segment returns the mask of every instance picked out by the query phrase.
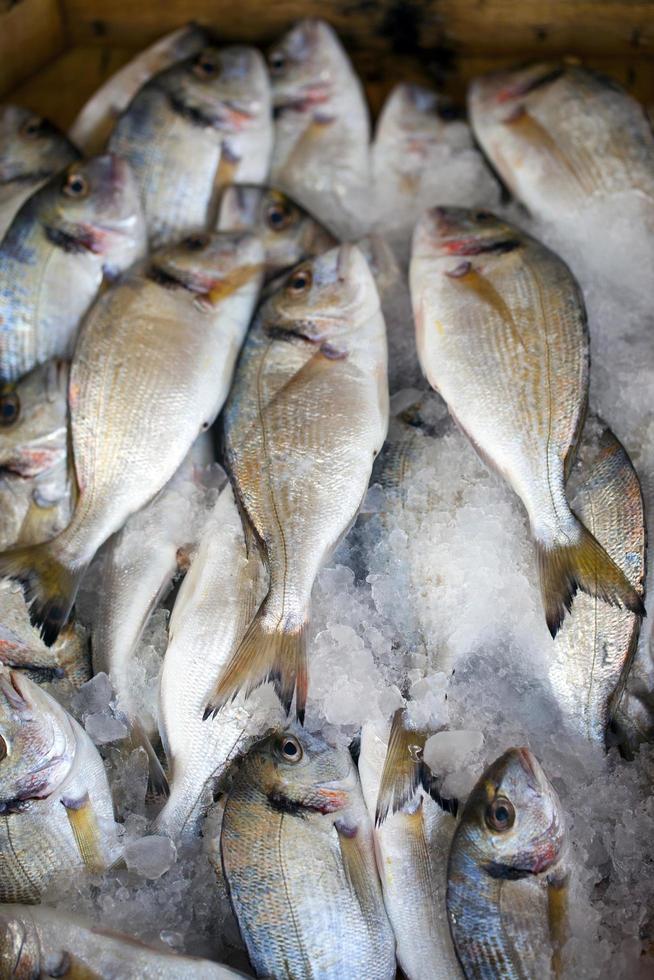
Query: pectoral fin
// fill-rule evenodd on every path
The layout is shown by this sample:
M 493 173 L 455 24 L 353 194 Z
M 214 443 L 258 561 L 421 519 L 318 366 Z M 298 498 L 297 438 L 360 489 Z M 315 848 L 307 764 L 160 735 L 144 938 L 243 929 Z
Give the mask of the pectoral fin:
M 376 872 L 371 870 L 365 847 L 361 829 L 341 821 L 336 821 L 335 828 L 337 832 L 344 869 L 351 888 L 360 906 L 364 912 L 375 907 L 378 903 Z
M 62 798 L 61 802 L 65 809 L 77 845 L 84 864 L 89 870 L 95 872 L 104 870 L 107 863 L 103 854 L 101 833 L 93 807 L 88 794 L 78 799 Z

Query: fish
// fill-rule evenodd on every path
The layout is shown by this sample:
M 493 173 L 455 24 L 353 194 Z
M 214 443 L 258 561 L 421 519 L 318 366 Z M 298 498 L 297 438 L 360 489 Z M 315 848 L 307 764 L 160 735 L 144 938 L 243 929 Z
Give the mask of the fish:
M 269 589 L 243 639 L 221 677 L 210 710 L 219 709 L 243 687 L 247 693 L 270 679 L 287 713 L 296 694 L 296 715 L 303 719 L 307 690 L 306 635 L 312 588 L 320 567 L 352 524 L 366 492 L 374 459 L 383 444 L 388 424 L 387 352 L 384 322 L 373 277 L 360 250 L 347 243 L 295 268 L 284 286 L 263 304 L 247 337 L 224 414 L 225 465 L 246 520 L 249 538 L 257 542 L 270 578 Z
M 422 733 L 410 733 L 404 723 L 402 709 L 395 714 L 390 732 L 386 724 L 366 723 L 362 730 L 358 768 L 364 797 L 371 820 L 375 821 L 375 850 L 386 910 L 395 933 L 398 963 L 407 980 L 456 980 L 461 974 L 450 934 L 445 904 L 447 857 L 456 824 L 452 814 L 445 811 L 429 792 L 430 781 L 421 758 L 426 736 Z M 383 812 L 391 787 L 400 791 L 387 813 Z M 413 774 L 406 783 L 403 776 L 409 772 Z
M 558 634 L 551 652 L 548 674 L 550 683 L 567 719 L 581 735 L 602 745 L 606 743 L 610 721 L 623 690 L 638 642 L 640 618 L 628 609 L 615 608 L 592 596 L 579 594 L 574 599 L 570 616 Z M 589 419 L 584 429 L 578 465 L 573 471 L 567 486 L 573 511 L 606 550 L 640 596 L 644 598 L 646 531 L 643 499 L 639 480 L 627 452 L 609 428 L 597 419 Z
M 578 589 L 640 616 L 644 614 L 642 597 L 596 539 L 571 510 L 565 494 L 565 475 L 573 460 L 586 411 L 589 367 L 588 337 L 584 301 L 578 285 L 565 263 L 539 242 L 489 212 L 436 207 L 426 212 L 418 223 L 413 239 L 410 279 L 419 360 L 429 383 L 442 395 L 452 415 L 484 460 L 509 483 L 526 508 L 537 556 L 541 592 L 546 622 L 552 636 L 556 635 Z
M 202 529 L 199 547 L 177 596 L 173 609 L 159 692 L 159 726 L 168 764 L 170 796 L 155 822 L 154 832 L 176 839 L 187 839 L 200 833 L 203 817 L 231 763 L 274 725 L 283 725 L 283 715 L 278 701 L 273 698 L 257 706 L 241 697 L 223 708 L 219 715 L 204 713 L 217 682 L 248 627 L 265 593 L 266 584 L 263 566 L 256 547 L 248 553 L 241 519 L 231 486 L 227 483 Z
M 255 48 L 235 46 L 223 48 L 211 47 L 157 74 L 140 90 L 117 122 L 108 144 L 110 150 L 129 161 L 135 173 L 143 202 L 151 248 L 175 242 L 190 232 L 215 226 L 220 193 L 226 185 L 238 182 L 263 182 L 267 179 L 272 143 L 272 126 L 269 84 L 263 58 Z
M 537 62 L 519 69 L 492 73 L 473 80 L 469 92 L 469 114 L 475 136 L 492 165 L 513 195 L 524 204 L 533 216 L 546 221 L 564 220 L 589 203 L 627 192 L 635 193 L 650 214 L 654 203 L 654 135 L 642 106 L 613 80 L 595 71 L 576 65 L 552 62 Z
M 616 741 L 623 756 L 632 761 L 643 743 L 650 743 L 654 741 L 654 659 L 651 652 L 654 648 L 652 636 L 650 630 L 649 642 L 641 642 L 636 649 L 628 671 L 623 689 L 612 704 L 608 741 Z
M 334 30 L 324 20 L 304 19 L 297 23 L 269 52 L 268 59 L 275 119 L 273 150 L 269 182 L 291 196 L 339 238 L 359 237 L 361 224 L 368 221 L 370 163 L 369 159 L 370 119 L 363 88 Z
M 256 976 L 284 978 L 334 978 L 364 977 L 370 980 L 395 977 L 395 941 L 384 907 L 375 861 L 372 832 L 354 763 L 347 749 L 336 749 L 296 725 L 274 732 L 251 749 L 238 768 L 225 803 L 219 842 L 211 841 L 209 859 L 224 871 L 230 898 Z
M 249 184 L 234 184 L 224 189 L 221 199 L 217 227 L 221 230 L 252 230 L 261 240 L 264 248 L 266 267 L 266 280 L 280 286 L 279 277 L 304 260 L 321 254 L 339 243 L 320 222 L 294 201 L 276 188 Z
M 13 549 L 0 556 L 0 573 L 24 582 L 33 622 L 41 626 L 45 642 L 50 645 L 68 619 L 82 576 L 99 547 L 171 479 L 201 431 L 209 428 L 222 408 L 261 284 L 263 259 L 261 243 L 248 233 L 234 232 L 196 235 L 153 254 L 148 264 L 103 293 L 85 321 L 71 366 L 68 396 L 72 447 L 78 492 L 74 514 L 68 527 L 53 540 L 34 547 Z
M 69 363 L 57 359 L 39 366 L 19 381 L 0 386 L 0 546 L 2 551 L 16 544 L 35 544 L 55 536 L 68 522 L 72 513 L 73 497 L 68 468 L 67 435 L 67 394 Z
M 485 980 L 560 976 L 561 946 L 567 936 L 566 898 L 569 878 L 564 817 L 558 796 L 533 754 L 526 747 L 508 749 L 485 770 L 467 800 L 453 838 L 448 863 L 446 904 L 452 937 L 463 973 L 467 980 Z
M 0 905 L 0 979 L 5 980 L 22 977 L 61 977 L 67 980 L 101 980 L 105 978 L 125 980 L 129 977 L 137 977 L 141 980 L 226 980 L 244 975 L 224 965 L 160 948 L 152 947 L 130 936 L 107 930 L 94 923 L 43 905 L 28 907 L 15 904 Z
M 94 93 L 81 109 L 69 130 L 69 137 L 87 156 L 103 151 L 117 120 L 143 86 L 156 74 L 183 60 L 199 53 L 209 42 L 207 31 L 198 25 L 191 23 L 165 35 L 143 50 L 107 79 Z
M 92 636 L 94 673 L 105 672 L 109 677 L 115 694 L 117 706 L 131 727 L 134 739 L 146 750 L 150 761 L 152 787 L 155 792 L 166 792 L 166 782 L 151 744 L 157 733 L 156 722 L 145 716 L 131 667 L 138 662 L 140 642 L 151 615 L 169 591 L 177 574 L 186 570 L 201 527 L 206 486 L 215 475 L 207 470 L 214 457 L 211 435 L 206 431 L 196 439 L 177 472 L 151 502 L 128 519 L 122 529 L 108 541 L 101 559 L 101 588 L 93 615 Z M 221 471 L 216 476 L 222 486 L 226 475 Z
M 0 240 L 2 239 L 17 212 L 25 201 L 53 175 L 80 158 L 79 150 L 54 124 L 28 109 L 12 104 L 0 105 Z
M 0 753 L 3 763 L 0 769 L 0 902 L 37 903 L 54 876 L 84 870 L 97 872 L 106 868 L 117 858 L 118 848 L 111 795 L 102 759 L 88 735 L 52 696 L 21 672 L 2 668 L 0 672 Z
M 71 355 L 80 323 L 96 296 L 105 275 L 115 276 L 129 267 L 145 253 L 145 229 L 135 184 L 127 163 L 112 156 L 102 156 L 72 165 L 54 177 L 26 201 L 16 215 L 0 245 L 0 385 L 16 380 L 53 357 L 67 358 Z

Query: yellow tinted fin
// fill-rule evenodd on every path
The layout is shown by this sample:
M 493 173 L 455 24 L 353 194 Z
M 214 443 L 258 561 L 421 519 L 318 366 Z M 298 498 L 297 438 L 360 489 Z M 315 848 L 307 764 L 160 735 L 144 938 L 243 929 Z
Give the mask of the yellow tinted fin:
M 101 835 L 96 816 L 87 792 L 83 797 L 77 800 L 62 798 L 61 802 L 64 807 L 81 856 L 85 866 L 91 871 L 101 871 L 105 869 L 107 863 L 103 855 L 101 843 Z
M 148 758 L 149 776 L 149 790 L 153 795 L 167 798 L 170 794 L 170 788 L 166 774 L 153 746 L 139 719 L 131 719 L 129 723 L 131 731 L 130 742 L 134 748 L 143 748 Z
M 642 596 L 629 582 L 624 574 L 590 532 L 575 517 L 577 540 L 572 544 L 556 544 L 548 546 L 537 540 L 536 544 L 541 592 L 547 624 L 552 636 L 556 636 L 566 612 L 570 610 L 575 593 L 580 589 L 590 595 L 595 596 L 611 605 L 627 609 L 641 617 L 646 615 Z
M 552 972 L 555 979 L 563 976 L 563 949 L 568 938 L 568 888 L 569 876 L 566 870 L 558 869 L 555 873 L 549 874 L 547 883 L 548 909 L 548 918 L 552 950 Z
M 53 970 L 49 971 L 47 975 L 50 977 L 62 978 L 62 980 L 102 980 L 102 975 L 92 969 L 76 956 L 68 951 L 63 951 L 61 960 Z
M 377 902 L 376 887 L 377 883 L 376 872 L 372 873 L 369 864 L 363 842 L 361 829 L 336 820 L 335 827 L 337 832 L 344 869 L 351 888 L 364 912 L 375 907 Z

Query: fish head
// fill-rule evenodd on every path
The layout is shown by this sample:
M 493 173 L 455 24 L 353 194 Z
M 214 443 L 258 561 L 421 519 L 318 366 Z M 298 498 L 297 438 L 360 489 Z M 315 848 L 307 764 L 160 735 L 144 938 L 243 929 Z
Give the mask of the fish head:
M 201 298 L 207 306 L 214 307 L 225 298 L 237 292 L 245 294 L 258 293 L 262 282 L 264 262 L 262 245 L 257 236 L 247 231 L 223 231 L 211 233 L 199 232 L 191 235 L 178 244 L 160 249 L 152 255 L 151 266 L 154 276 L 166 286 L 183 288 Z
M 13 105 L 0 106 L 0 183 L 30 179 L 46 179 L 78 157 L 79 153 L 67 137 L 51 123 L 37 114 L 25 108 Z
M 36 368 L 19 381 L 0 386 L 0 469 L 28 478 L 36 477 L 64 459 L 66 452 L 67 399 L 68 363 L 54 360 Z
M 260 238 L 264 249 L 267 278 L 283 270 L 291 268 L 304 259 L 320 254 L 336 244 L 336 240 L 315 218 L 280 191 L 274 188 L 254 185 L 231 185 L 222 193 L 218 223 L 218 228 L 231 229 L 252 229 Z
M 349 752 L 330 746 L 321 736 L 309 733 L 298 725 L 292 725 L 267 736 L 248 756 L 249 776 L 266 796 L 272 808 L 290 813 L 312 811 L 325 814 L 339 811 L 349 805 L 351 793 L 356 785 L 356 772 Z
M 488 210 L 436 206 L 423 213 L 415 228 L 412 249 L 412 259 L 428 259 L 441 258 L 450 260 L 460 257 L 465 265 L 465 258 L 481 255 L 487 260 L 503 255 L 517 248 L 527 236 Z
M 514 878 L 542 872 L 551 867 L 560 856 L 564 842 L 564 820 L 558 796 L 533 754 L 526 748 L 511 748 L 488 767 L 474 788 L 465 806 L 461 820 L 461 826 L 471 844 L 480 864 L 487 873 L 496 878 Z
M 70 772 L 75 755 L 76 737 L 71 719 L 60 705 L 43 690 L 19 671 L 0 668 L 0 813 L 19 812 L 29 807 L 32 801 L 47 798 L 58 788 Z
M 144 254 L 146 245 L 145 222 L 136 183 L 131 169 L 126 161 L 112 154 L 106 154 L 72 164 L 61 174 L 53 178 L 44 197 L 40 218 L 48 236 L 67 250 L 81 252 L 86 251 L 101 257 L 105 272 L 117 275 Z
M 297 111 L 307 110 L 328 102 L 335 88 L 342 80 L 343 74 L 349 74 L 349 65 L 340 43 L 333 29 L 322 20 L 307 18 L 295 25 L 268 54 L 268 65 L 272 87 L 273 106 L 279 109 L 291 108 Z
M 253 47 L 235 45 L 227 47 L 207 46 L 201 52 L 165 73 L 165 85 L 184 114 L 198 126 L 233 133 L 261 124 L 262 115 L 269 112 L 270 96 L 268 77 L 262 55 Z
M 323 350 L 338 352 L 344 348 L 347 354 L 347 340 L 355 335 L 357 327 L 369 322 L 380 311 L 380 301 L 375 281 L 362 251 L 353 244 L 343 244 L 299 265 L 290 274 L 262 308 L 263 325 L 269 326 L 277 333 L 295 334 L 322 345 Z
M 40 976 L 40 945 L 37 932 L 28 908 L 21 907 L 17 915 L 17 908 L 10 905 L 1 905 L 0 910 L 0 977 L 20 978 L 36 977 Z
M 532 106 L 548 93 L 550 86 L 565 74 L 565 66 L 554 62 L 536 62 L 513 69 L 495 72 L 476 78 L 471 84 L 469 94 L 471 111 L 484 127 L 511 122 L 517 110 L 528 101 Z

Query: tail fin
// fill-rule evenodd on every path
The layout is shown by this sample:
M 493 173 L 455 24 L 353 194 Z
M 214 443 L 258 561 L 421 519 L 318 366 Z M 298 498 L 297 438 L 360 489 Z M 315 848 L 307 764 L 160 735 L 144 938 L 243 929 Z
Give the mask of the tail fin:
M 17 548 L 0 555 L 0 576 L 19 580 L 23 586 L 32 623 L 40 629 L 44 641 L 49 647 L 53 644 L 69 617 L 86 565 L 73 569 L 61 562 L 56 556 L 54 545 L 58 538 L 38 545 Z
M 129 721 L 130 731 L 130 741 L 133 746 L 143 748 L 146 753 L 148 761 L 148 789 L 151 794 L 158 797 L 169 798 L 170 790 L 167 776 L 152 744 L 143 726 L 139 720 L 134 718 Z
M 575 540 L 571 543 L 559 544 L 549 547 L 538 541 L 536 543 L 541 591 L 547 624 L 552 637 L 556 636 L 564 618 L 566 610 L 570 611 L 574 596 L 579 589 L 614 606 L 626 608 L 641 617 L 646 615 L 642 596 L 629 582 L 624 574 L 590 532 L 575 518 Z
M 458 809 L 458 800 L 443 798 L 439 792 L 439 781 L 433 775 L 423 759 L 424 747 L 428 736 L 426 732 L 410 729 L 405 722 L 404 708 L 399 708 L 393 718 L 386 757 L 379 787 L 375 819 L 375 826 L 379 827 L 390 816 L 400 810 L 413 799 L 417 789 L 421 786 L 428 792 L 444 811 L 456 816 Z
M 204 712 L 204 719 L 215 714 L 243 688 L 247 697 L 254 689 L 270 680 L 286 712 L 290 712 L 294 692 L 296 697 L 296 715 L 302 725 L 304 718 L 308 683 L 306 653 L 306 621 L 292 628 L 285 622 L 274 621 L 267 611 L 264 600 L 230 662 L 216 684 Z

